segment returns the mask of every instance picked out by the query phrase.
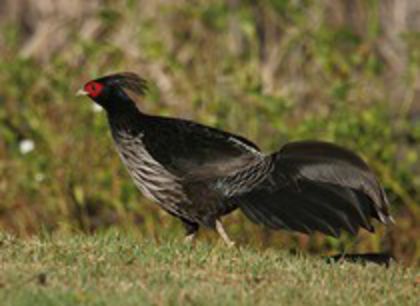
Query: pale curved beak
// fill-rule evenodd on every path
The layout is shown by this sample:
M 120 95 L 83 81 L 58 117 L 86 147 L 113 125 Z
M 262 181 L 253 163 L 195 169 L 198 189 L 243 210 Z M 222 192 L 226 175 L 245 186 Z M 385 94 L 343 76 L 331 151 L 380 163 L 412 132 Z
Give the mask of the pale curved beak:
M 84 96 L 88 95 L 88 92 L 83 89 L 79 89 L 76 93 L 76 96 Z

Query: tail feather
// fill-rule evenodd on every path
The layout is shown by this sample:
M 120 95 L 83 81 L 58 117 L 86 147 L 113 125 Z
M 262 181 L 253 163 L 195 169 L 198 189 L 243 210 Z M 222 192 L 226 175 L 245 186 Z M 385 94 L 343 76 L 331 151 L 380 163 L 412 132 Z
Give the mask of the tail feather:
M 356 234 L 358 229 L 356 223 L 355 225 L 354 219 L 350 219 L 349 215 L 353 213 L 349 211 L 346 206 L 346 203 L 338 200 L 334 201 L 337 207 L 331 207 L 327 201 L 330 201 L 325 197 L 329 194 L 322 194 L 322 191 L 319 187 L 318 190 L 312 193 L 311 191 L 311 196 L 300 197 L 301 201 L 300 206 L 307 211 L 309 211 L 313 214 L 317 216 L 329 224 L 334 230 L 335 235 L 333 236 L 338 236 L 342 227 L 353 234 Z M 314 224 L 314 229 L 323 232 L 322 228 L 317 227 L 318 224 Z
M 350 151 L 328 143 L 308 142 L 288 144 L 278 152 L 269 157 L 273 160 L 273 167 L 265 180 L 248 192 L 234 197 L 238 201 L 243 212 L 254 222 L 268 226 L 269 228 L 294 230 L 305 233 L 319 231 L 328 235 L 339 236 L 342 229 L 356 235 L 360 227 L 371 231 L 375 230 L 370 221 L 373 217 L 386 224 L 392 220 L 388 211 L 388 202 L 385 194 L 376 177 L 363 160 Z
M 312 186 L 304 186 L 301 184 L 301 192 L 293 191 L 274 193 L 269 196 L 260 193 L 258 198 L 249 199 L 245 202 L 241 202 L 241 208 L 248 217 L 253 221 L 267 226 L 273 229 L 283 229 L 294 230 L 305 233 L 311 233 L 315 231 L 319 231 L 328 235 L 339 236 L 342 228 L 353 234 L 356 234 L 360 225 L 360 218 L 352 211 L 352 207 L 345 202 L 338 199 L 329 193 L 321 190 Z M 330 205 L 332 199 L 336 206 Z M 287 203 L 287 205 L 280 205 L 283 203 Z
M 263 224 L 268 227 L 272 229 L 284 229 L 291 230 L 295 229 L 301 232 L 309 234 L 311 232 L 306 225 L 299 220 L 293 218 L 288 212 L 283 210 L 282 207 L 272 207 L 270 204 L 270 199 L 259 198 L 261 199 L 252 199 L 241 205 L 241 208 L 247 211 L 245 213 L 250 219 L 259 224 Z M 253 205 L 253 203 L 258 203 L 258 205 Z
M 372 232 L 373 231 L 373 227 L 370 222 L 366 216 L 370 215 L 372 210 L 371 205 L 372 205 L 368 197 L 362 197 L 358 195 L 364 195 L 354 190 L 346 189 L 343 188 L 340 192 L 336 189 L 330 186 L 323 187 L 327 189 L 332 193 L 346 203 L 352 207 L 355 212 L 353 217 L 357 222 L 360 226 Z

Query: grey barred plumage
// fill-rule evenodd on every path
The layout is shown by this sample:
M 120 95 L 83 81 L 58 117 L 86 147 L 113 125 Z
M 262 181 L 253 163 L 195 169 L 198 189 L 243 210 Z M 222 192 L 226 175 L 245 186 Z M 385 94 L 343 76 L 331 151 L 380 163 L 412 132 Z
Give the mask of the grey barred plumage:
M 185 218 L 186 214 L 183 211 L 182 206 L 189 202 L 183 190 L 182 184 L 179 179 L 170 173 L 147 152 L 142 140 L 144 134 L 133 135 L 124 129 L 118 129 L 112 134 L 115 141 L 117 150 L 120 156 L 135 184 L 146 197 L 158 203 L 163 208 L 175 216 Z
M 217 180 L 214 187 L 222 193 L 226 197 L 231 197 L 236 194 L 245 193 L 251 190 L 256 186 L 262 181 L 268 177 L 273 168 L 272 158 L 268 156 L 258 153 L 253 161 L 249 164 L 242 168 L 236 169 L 229 174 Z
M 252 142 L 240 136 L 186 120 L 144 114 L 139 108 L 147 88 L 146 82 L 133 73 L 122 73 L 108 76 L 88 82 L 82 91 L 105 109 L 117 149 L 134 182 L 144 195 L 181 220 L 185 225 L 189 241 L 201 226 L 214 228 L 228 244 L 232 244 L 223 229 L 220 218 L 238 208 L 252 221 L 273 229 L 288 229 L 308 234 L 317 231 L 337 237 L 343 229 L 355 235 L 361 227 L 373 232 L 372 218 L 386 224 L 393 222 L 389 212 L 389 204 L 383 189 L 375 175 L 364 161 L 354 153 L 346 149 L 330 143 L 315 141 L 304 141 L 288 143 L 278 151 L 271 154 L 265 154 Z

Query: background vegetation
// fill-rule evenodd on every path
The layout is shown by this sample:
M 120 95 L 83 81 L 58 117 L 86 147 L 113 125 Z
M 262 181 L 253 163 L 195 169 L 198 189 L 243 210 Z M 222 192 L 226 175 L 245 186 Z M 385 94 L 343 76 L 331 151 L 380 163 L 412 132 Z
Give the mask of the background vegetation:
M 110 72 L 130 70 L 142 75 L 154 84 L 150 99 L 143 109 L 158 114 L 189 118 L 249 137 L 266 150 L 274 150 L 287 141 L 312 138 L 333 141 L 360 152 L 381 178 L 391 202 L 396 225 L 387 230 L 380 226 L 375 236 L 362 232 L 356 240 L 345 236 L 338 240 L 315 235 L 310 237 L 282 232 L 274 233 L 256 227 L 239 214 L 226 217 L 225 222 L 234 239 L 242 244 L 306 250 L 325 254 L 339 251 L 358 252 L 389 250 L 405 263 L 419 263 L 420 171 L 420 31 L 419 5 L 414 1 L 333 1 L 298 0 L 132 1 L 0 0 L 0 229 L 23 236 L 47 232 L 92 232 L 114 226 L 159 241 L 164 233 L 170 232 L 181 239 L 182 232 L 178 222 L 144 199 L 130 181 L 112 146 L 104 114 L 95 110 L 87 99 L 75 98 L 74 93 L 87 80 Z M 201 240 L 216 240 L 212 233 L 202 233 Z

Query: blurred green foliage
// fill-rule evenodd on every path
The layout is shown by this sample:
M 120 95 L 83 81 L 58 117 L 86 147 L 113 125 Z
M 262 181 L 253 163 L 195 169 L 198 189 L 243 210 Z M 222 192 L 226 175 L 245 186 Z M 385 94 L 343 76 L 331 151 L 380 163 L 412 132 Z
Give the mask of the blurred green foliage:
M 370 1 L 366 7 L 369 17 L 365 35 L 358 34 L 349 27 L 332 25 L 318 1 L 219 1 L 170 2 L 126 1 L 104 2 L 80 20 L 65 23 L 66 42 L 59 48 L 50 46 L 52 35 L 41 48 L 41 56 L 22 52 L 26 37 L 24 26 L 15 22 L 3 23 L 0 65 L 0 227 L 23 235 L 36 233 L 41 230 L 92 231 L 113 226 L 136 229 L 140 235 L 159 237 L 160 233 L 174 228 L 182 235 L 181 228 L 176 221 L 143 198 L 130 181 L 113 148 L 104 114 L 93 110 L 91 101 L 73 96 L 77 89 L 87 80 L 111 72 L 126 70 L 135 71 L 151 81 L 153 89 L 144 110 L 158 114 L 189 118 L 249 137 L 266 150 L 275 150 L 287 141 L 302 139 L 322 139 L 335 142 L 361 153 L 379 175 L 389 196 L 397 224 L 388 231 L 379 226 L 378 234 L 370 236 L 363 232 L 357 240 L 346 237 L 336 240 L 316 235 L 310 238 L 296 234 L 274 233 L 255 227 L 238 214 L 228 217 L 226 222 L 235 239 L 241 242 L 327 252 L 339 250 L 366 251 L 389 249 L 408 262 L 419 262 L 419 252 L 420 121 L 412 118 L 409 111 L 415 100 L 413 92 L 420 66 L 420 37 L 418 33 L 404 33 L 408 63 L 400 82 L 407 94 L 398 101 L 390 99 L 387 63 L 377 50 L 381 32 L 377 16 L 377 1 Z M 24 149 L 28 141 L 34 145 L 33 150 Z M 206 233 L 206 239 L 215 239 Z

